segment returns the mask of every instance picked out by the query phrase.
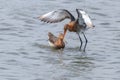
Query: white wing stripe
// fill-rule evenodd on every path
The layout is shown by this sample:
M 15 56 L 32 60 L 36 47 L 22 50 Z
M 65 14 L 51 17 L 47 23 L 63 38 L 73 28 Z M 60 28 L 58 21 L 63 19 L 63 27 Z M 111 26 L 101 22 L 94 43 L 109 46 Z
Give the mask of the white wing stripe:
M 67 18 L 68 18 L 72 20 L 74 19 L 74 18 L 71 13 L 70 13 L 66 10 L 62 9 L 58 9 L 60 10 L 52 11 L 43 15 L 39 17 L 40 20 L 46 22 L 59 22 Z
M 86 26 L 90 28 L 90 27 L 94 27 L 94 26 L 89 16 L 85 11 L 78 9 L 80 17 L 79 17 L 79 22 L 82 22 L 80 20 L 83 20 L 81 19 L 80 18 L 83 18 L 84 23 L 85 21 Z M 81 17 L 81 16 L 82 16 L 83 17 Z

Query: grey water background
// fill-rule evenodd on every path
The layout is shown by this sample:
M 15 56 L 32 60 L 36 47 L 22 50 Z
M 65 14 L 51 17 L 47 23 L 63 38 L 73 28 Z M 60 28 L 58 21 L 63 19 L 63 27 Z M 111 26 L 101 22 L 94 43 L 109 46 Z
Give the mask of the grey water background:
M 120 80 L 120 0 L 0 0 L 0 80 Z M 88 43 L 87 48 L 85 53 L 78 51 L 80 43 L 78 37 L 75 33 L 68 32 L 65 38 L 67 42 L 65 49 L 63 51 L 55 50 L 51 49 L 48 44 L 48 35 L 47 37 L 48 32 L 52 32 L 53 34 L 57 35 L 61 32 L 63 32 L 63 27 L 65 23 L 69 22 L 69 20 L 66 20 L 59 23 L 53 24 L 48 24 L 44 23 L 37 19 L 37 17 L 52 10 L 60 9 L 62 8 L 68 9 L 72 14 L 76 16 L 76 13 L 75 9 L 78 8 L 86 10 L 89 15 L 91 16 L 92 20 L 96 27 L 94 29 L 90 29 L 85 33 L 88 39 Z

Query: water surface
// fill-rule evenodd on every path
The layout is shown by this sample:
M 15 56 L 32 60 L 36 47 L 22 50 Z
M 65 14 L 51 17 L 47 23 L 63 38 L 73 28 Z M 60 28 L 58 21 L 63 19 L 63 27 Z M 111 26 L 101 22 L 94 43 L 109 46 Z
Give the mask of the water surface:
M 120 25 L 120 20 L 119 16 L 120 12 L 120 1 L 118 0 L 98 0 L 94 1 L 86 0 L 0 0 L 0 80 L 120 80 Z M 96 27 L 93 29 L 89 29 L 86 33 L 88 40 L 89 41 L 87 46 L 86 53 L 85 53 L 78 51 L 79 49 L 79 44 L 80 44 L 78 36 L 74 33 L 72 33 L 68 32 L 66 36 L 67 43 L 65 49 L 62 51 L 58 50 L 54 50 L 49 47 L 47 37 L 48 32 L 51 32 L 57 35 L 61 32 L 63 32 L 63 26 L 69 21 L 67 20 L 66 20 L 60 23 L 52 24 L 48 24 L 41 22 L 37 18 L 38 16 L 50 11 L 54 10 L 64 8 L 69 10 L 70 12 L 76 16 L 76 12 L 75 9 L 78 8 L 86 10 L 87 12 L 91 17 Z

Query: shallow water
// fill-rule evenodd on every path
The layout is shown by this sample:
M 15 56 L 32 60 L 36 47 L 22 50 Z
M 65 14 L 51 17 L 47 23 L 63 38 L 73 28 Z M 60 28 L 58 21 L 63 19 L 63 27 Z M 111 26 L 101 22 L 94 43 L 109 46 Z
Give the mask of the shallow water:
M 0 80 L 120 80 L 120 25 L 120 20 L 119 16 L 120 12 L 120 1 L 118 0 L 97 0 L 95 1 L 85 0 L 33 0 L 0 0 Z M 64 24 L 68 22 L 68 20 L 66 20 L 60 23 L 52 24 L 48 24 L 41 22 L 37 18 L 38 16 L 50 11 L 54 10 L 64 8 L 69 10 L 70 12 L 76 16 L 76 12 L 75 9 L 78 8 L 85 9 L 91 17 L 96 27 L 94 29 L 90 29 L 86 31 L 86 35 L 89 41 L 87 46 L 86 53 L 85 53 L 78 51 L 79 49 L 79 45 L 80 43 L 78 37 L 75 33 L 72 33 L 68 32 L 66 36 L 66 41 L 68 42 L 66 45 L 65 49 L 63 51 L 51 49 L 48 44 L 48 40 L 47 34 L 49 31 L 57 35 L 61 32 L 63 32 L 63 28 Z

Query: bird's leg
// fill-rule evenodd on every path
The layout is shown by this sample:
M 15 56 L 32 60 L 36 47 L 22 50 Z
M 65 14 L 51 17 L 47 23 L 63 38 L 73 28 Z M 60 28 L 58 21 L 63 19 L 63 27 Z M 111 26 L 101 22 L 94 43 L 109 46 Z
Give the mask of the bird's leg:
M 81 50 L 81 49 L 83 42 L 79 34 L 80 33 L 77 33 L 79 37 L 80 42 L 81 42 L 79 50 Z
M 82 33 L 85 39 L 85 42 L 84 51 L 84 53 L 87 45 L 87 43 L 88 41 L 84 33 Z

